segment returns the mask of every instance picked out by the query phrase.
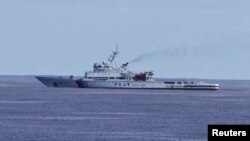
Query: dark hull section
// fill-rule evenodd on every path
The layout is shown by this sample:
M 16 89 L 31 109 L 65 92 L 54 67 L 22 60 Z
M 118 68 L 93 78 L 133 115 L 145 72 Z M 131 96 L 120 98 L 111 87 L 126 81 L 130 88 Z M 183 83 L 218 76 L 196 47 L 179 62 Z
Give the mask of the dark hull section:
M 76 83 L 79 88 L 86 88 L 86 86 L 83 82 L 82 80 L 75 80 Z

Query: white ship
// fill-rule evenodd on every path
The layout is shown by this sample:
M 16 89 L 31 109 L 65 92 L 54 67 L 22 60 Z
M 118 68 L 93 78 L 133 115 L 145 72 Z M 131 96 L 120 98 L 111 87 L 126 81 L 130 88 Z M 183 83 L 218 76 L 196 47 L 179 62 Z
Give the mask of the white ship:
M 98 63 L 94 63 L 93 71 L 85 72 L 84 77 L 80 78 L 73 78 L 73 76 L 69 77 L 62 77 L 40 76 L 35 77 L 48 87 L 68 87 L 91 88 L 106 88 L 129 89 L 180 89 L 203 90 L 219 90 L 219 84 L 212 84 L 201 82 L 187 81 L 173 80 L 169 81 L 165 81 L 155 80 L 153 76 L 154 75 L 152 71 L 148 71 L 139 73 L 135 73 L 131 71 L 127 68 L 129 63 L 128 62 L 124 64 L 119 67 L 117 67 L 115 60 L 119 54 L 117 48 L 109 57 L 107 62 Z

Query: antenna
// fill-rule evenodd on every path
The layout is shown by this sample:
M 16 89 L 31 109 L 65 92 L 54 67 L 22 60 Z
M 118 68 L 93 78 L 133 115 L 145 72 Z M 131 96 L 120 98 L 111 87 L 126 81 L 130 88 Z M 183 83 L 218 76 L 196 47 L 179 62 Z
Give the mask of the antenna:
M 108 61 L 111 63 L 113 63 L 118 55 L 119 54 L 118 49 L 118 43 L 116 46 L 116 50 L 112 52 L 113 53 L 109 56 Z

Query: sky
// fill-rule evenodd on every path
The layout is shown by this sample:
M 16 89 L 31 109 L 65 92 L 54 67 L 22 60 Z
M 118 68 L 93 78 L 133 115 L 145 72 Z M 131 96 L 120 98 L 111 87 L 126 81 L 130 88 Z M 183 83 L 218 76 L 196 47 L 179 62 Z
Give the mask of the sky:
M 133 61 L 128 67 L 135 72 L 154 70 L 155 77 L 176 78 L 196 78 L 219 79 L 250 79 L 250 12 L 250 1 L 246 0 L 136 0 L 64 0 L 27 0 L 23 1 L 15 0 L 0 0 L 0 75 L 84 75 L 85 71 L 92 71 L 93 63 L 105 61 L 118 43 L 120 55 L 117 59 L 117 64 Z

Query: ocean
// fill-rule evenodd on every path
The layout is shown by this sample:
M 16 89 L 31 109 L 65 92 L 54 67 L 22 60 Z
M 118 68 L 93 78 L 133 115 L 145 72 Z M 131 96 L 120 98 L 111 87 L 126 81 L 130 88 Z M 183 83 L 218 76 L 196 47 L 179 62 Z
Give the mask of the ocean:
M 162 141 L 207 141 L 207 128 L 208 124 L 250 124 L 250 81 L 246 80 L 205 80 L 221 84 L 221 89 L 217 91 L 195 90 L 143 90 L 135 89 L 131 90 L 125 89 L 91 89 L 69 88 L 47 88 L 32 76 L 0 76 L 0 140 L 3 141 Z

